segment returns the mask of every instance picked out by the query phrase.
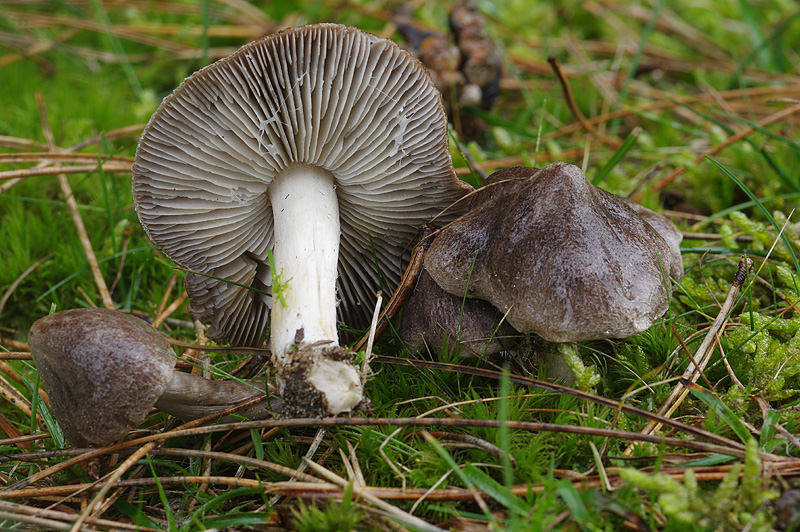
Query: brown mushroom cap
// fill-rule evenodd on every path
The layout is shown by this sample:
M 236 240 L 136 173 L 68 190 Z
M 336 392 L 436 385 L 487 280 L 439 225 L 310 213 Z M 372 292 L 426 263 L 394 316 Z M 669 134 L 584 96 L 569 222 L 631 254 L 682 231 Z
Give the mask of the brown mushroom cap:
M 434 280 L 449 293 L 487 300 L 506 314 L 510 324 L 518 331 L 535 333 L 549 341 L 560 342 L 631 336 L 646 329 L 667 310 L 669 297 L 669 276 L 680 278 L 682 274 L 678 244 L 680 234 L 666 218 L 661 225 L 672 228 L 669 245 L 651 223 L 646 222 L 625 200 L 591 185 L 578 167 L 564 163 L 555 163 L 541 170 L 516 166 L 493 174 L 485 187 L 475 195 L 468 213 L 441 231 L 426 254 L 425 266 Z
M 412 353 L 428 349 L 432 352 L 439 354 L 445 339 L 450 350 L 458 348 L 461 355 L 480 356 L 492 354 L 511 348 L 519 335 L 503 318 L 503 314 L 486 301 L 453 295 L 440 288 L 423 267 L 413 293 L 404 307 L 402 323 L 397 331 L 405 347 Z
M 176 360 L 173 350 L 166 338 L 140 319 L 120 312 L 103 309 L 74 309 L 60 312 L 41 318 L 32 325 L 28 338 L 33 358 L 50 398 L 52 408 L 66 438 L 76 446 L 101 445 L 122 439 L 130 429 L 142 423 L 171 380 Z
M 240 380 L 211 380 L 200 376 L 173 370 L 177 360 L 167 338 L 139 319 L 128 314 L 107 309 L 85 308 L 62 311 L 42 318 L 30 328 L 29 339 L 32 356 L 50 397 L 52 410 L 67 439 L 75 445 L 105 445 L 122 439 L 131 428 L 140 425 L 154 406 L 182 420 L 187 421 L 215 413 L 241 402 L 264 394 Z M 263 400 L 239 409 L 237 414 L 253 419 L 265 419 L 281 404 L 276 401 Z

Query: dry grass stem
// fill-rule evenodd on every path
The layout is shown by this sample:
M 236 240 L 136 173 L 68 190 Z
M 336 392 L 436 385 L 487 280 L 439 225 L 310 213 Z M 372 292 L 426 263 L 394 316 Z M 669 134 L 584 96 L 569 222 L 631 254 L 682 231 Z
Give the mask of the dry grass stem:
M 28 352 L 8 352 L 0 351 L 0 360 L 32 360 L 32 355 Z
M 0 370 L 7 375 L 12 379 L 20 384 L 24 384 L 24 380 L 14 368 L 4 360 L 0 358 Z M 45 403 L 48 408 L 50 407 L 49 397 L 41 385 L 38 389 L 38 393 L 39 395 Z
M 365 382 L 370 372 L 370 363 L 374 341 L 376 336 L 376 330 L 381 310 L 383 296 L 381 291 L 378 291 L 376 295 L 376 300 L 375 307 L 371 323 L 367 334 L 368 338 L 366 346 L 366 349 L 361 369 L 361 376 L 362 382 Z
M 19 391 L 0 374 L 0 395 L 4 400 L 17 409 L 30 419 L 34 410 L 30 400 Z M 36 414 L 36 426 L 43 431 L 47 430 L 46 425 L 38 411 Z
M 97 164 L 98 161 L 133 165 L 134 157 L 121 156 L 117 155 L 112 156 L 99 154 L 79 154 L 60 151 L 54 151 L 52 152 L 7 153 L 5 154 L 0 153 L 0 163 L 40 162 L 39 163 L 55 162 L 64 163 Z
M 66 175 L 58 172 L 58 181 L 71 214 L 85 255 L 91 272 L 103 302 L 104 307 L 113 310 L 115 306 L 101 272 L 75 198 Z M 42 129 L 50 151 L 56 151 L 55 140 L 47 117 L 46 106 L 41 94 L 37 92 L 36 97 L 39 110 Z
M 12 149 L 24 150 L 39 149 L 47 149 L 47 146 L 29 139 L 22 138 L 2 135 L 0 135 L 0 147 Z
M 172 292 L 177 282 L 177 273 L 173 273 L 170 277 L 161 299 L 155 313 L 155 316 L 161 316 L 164 312 L 167 305 Z
M 711 348 L 718 340 L 718 335 L 727 322 L 730 312 L 735 304 L 744 283 L 748 276 L 748 272 L 752 273 L 753 263 L 749 257 L 743 256 L 739 263 L 739 268 L 726 298 L 720 310 L 716 319 L 712 325 L 683 375 L 683 379 L 695 384 L 711 358 L 713 352 Z M 678 382 L 667 400 L 658 411 L 659 415 L 670 417 L 690 391 L 683 382 Z M 651 422 L 643 429 L 642 434 L 655 434 L 663 425 L 658 422 Z M 629 447 L 626 451 L 626 455 L 633 450 Z
M 49 176 L 63 174 L 70 174 L 89 173 L 101 170 L 105 173 L 129 173 L 131 169 L 131 165 L 126 163 L 118 163 L 112 162 L 100 164 L 95 163 L 90 165 L 79 165 L 64 167 L 48 167 L 6 171 L 0 172 L 0 181 L 42 176 Z
M 184 304 L 185 304 L 188 299 L 188 295 L 185 291 L 177 298 L 162 312 L 153 320 L 152 326 L 157 329 L 161 324 Z
M 243 455 L 239 453 L 227 453 L 215 451 L 173 448 L 161 448 L 153 450 L 152 454 L 157 455 L 185 457 L 190 457 L 228 462 L 237 464 L 258 470 L 259 469 L 285 476 L 298 481 L 307 482 L 322 482 L 321 480 L 300 470 L 267 461 L 261 460 Z
M 11 350 L 19 352 L 29 352 L 30 349 L 27 343 L 16 340 L 10 338 L 4 337 L 0 334 L 0 347 Z M 2 355 L 2 351 L 0 351 L 0 355 Z

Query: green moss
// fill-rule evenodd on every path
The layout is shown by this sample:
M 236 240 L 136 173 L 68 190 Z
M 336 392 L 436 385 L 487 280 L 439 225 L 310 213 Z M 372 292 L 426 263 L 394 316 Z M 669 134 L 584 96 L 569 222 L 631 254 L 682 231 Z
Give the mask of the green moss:
M 596 371 L 594 366 L 586 366 L 580 356 L 575 346 L 569 343 L 558 344 L 558 351 L 567 364 L 573 375 L 575 387 L 581 390 L 589 391 L 600 382 L 601 377 Z
M 687 525 L 694 525 L 701 530 L 737 530 L 746 525 L 751 529 L 766 532 L 772 530 L 771 525 L 774 518 L 765 502 L 777 497 L 777 493 L 771 490 L 765 490 L 762 485 L 761 466 L 757 441 L 751 438 L 747 444 L 744 464 L 735 462 L 719 483 L 713 494 L 705 495 L 701 490 L 693 470 L 690 468 L 685 471 L 683 484 L 668 475 L 658 473 L 650 475 L 634 469 L 624 469 L 620 475 L 626 483 L 655 496 L 660 509 L 669 518 Z
M 751 393 L 763 395 L 770 400 L 786 399 L 795 395 L 799 384 L 796 377 L 800 374 L 800 359 L 797 355 L 800 350 L 800 318 L 787 319 L 783 318 L 771 318 L 757 314 L 744 313 L 739 317 L 743 325 L 731 333 L 727 339 L 728 353 L 735 348 L 741 353 L 749 355 L 748 363 L 744 365 L 743 381 L 750 389 Z

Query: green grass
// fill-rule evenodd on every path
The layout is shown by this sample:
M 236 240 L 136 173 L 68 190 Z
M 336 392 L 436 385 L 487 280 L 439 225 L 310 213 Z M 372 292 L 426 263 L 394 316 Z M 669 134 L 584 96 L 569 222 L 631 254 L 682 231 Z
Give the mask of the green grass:
M 798 458 L 800 451 L 785 435 L 800 432 L 800 317 L 793 306 L 800 298 L 800 237 L 797 224 L 800 154 L 797 114 L 763 126 L 762 120 L 798 102 L 800 12 L 793 1 L 608 2 L 601 17 L 590 3 L 507 2 L 478 1 L 505 62 L 503 89 L 493 110 L 479 113 L 487 127 L 479 139 L 465 144 L 453 134 L 451 154 L 461 168 L 465 149 L 486 169 L 511 156 L 541 166 L 554 159 L 585 165 L 588 178 L 611 192 L 627 196 L 660 164 L 637 198 L 649 208 L 690 213 L 674 219 L 686 233 L 714 233 L 717 238 L 683 240 L 685 280 L 675 289 L 668 317 L 633 339 L 581 343 L 578 353 L 601 377 L 595 393 L 654 413 L 661 407 L 698 346 L 729 290 L 742 252 L 753 258 L 758 279 L 749 278 L 721 338 L 705 374 L 672 418 L 732 440 L 718 453 L 643 442 L 626 454 L 631 441 L 601 433 L 562 432 L 559 427 L 640 432 L 648 421 L 633 414 L 546 389 L 451 371 L 377 364 L 366 390 L 374 409 L 355 418 L 432 417 L 475 421 L 473 426 L 423 427 L 331 426 L 311 459 L 353 483 L 329 498 L 284 486 L 288 474 L 216 455 L 211 461 L 199 451 L 230 453 L 299 469 L 317 431 L 314 427 L 269 429 L 269 422 L 245 430 L 174 437 L 127 472 L 122 479 L 144 483 L 137 488 L 126 485 L 101 518 L 164 530 L 263 530 L 267 525 L 305 530 L 383 530 L 391 519 L 413 529 L 420 526 L 377 510 L 348 472 L 356 461 L 367 486 L 415 490 L 413 499 L 386 499 L 396 507 L 439 527 L 517 530 L 620 530 L 627 521 L 644 530 L 772 530 L 779 526 L 770 500 L 797 481 L 796 466 L 779 458 Z M 0 13 L 0 136 L 31 140 L 29 149 L 0 140 L 0 153 L 47 151 L 35 95 L 41 93 L 57 145 L 65 149 L 100 134 L 82 153 L 133 156 L 138 133 L 106 137 L 113 130 L 146 122 L 157 105 L 185 76 L 249 40 L 247 35 L 224 35 L 220 31 L 250 29 L 253 38 L 288 24 L 330 21 L 382 32 L 393 2 L 253 2 L 264 17 L 241 14 L 233 2 L 170 2 L 159 6 L 134 2 L 11 2 Z M 0 194 L 0 295 L 11 294 L 0 313 L 0 337 L 24 343 L 30 323 L 51 311 L 102 304 L 55 175 L 28 178 Z M 129 174 L 93 172 L 68 176 L 103 275 L 119 308 L 154 317 L 163 300 L 173 302 L 182 292 L 182 274 L 148 242 L 133 210 Z M 0 441 L 0 478 L 12 484 L 65 459 L 58 433 L 31 445 Z M 546 62 L 553 54 L 567 73 L 580 111 L 605 133 L 627 141 L 621 148 L 610 147 L 579 128 L 564 129 L 576 122 Z M 505 368 L 513 375 L 538 375 L 534 358 L 521 355 L 477 362 L 446 352 L 439 360 L 479 368 Z M 118 467 L 105 455 L 86 471 L 76 465 L 51 477 L 53 486 L 84 482 Z M 1 404 L 3 438 L 35 433 L 35 422 L 14 404 Z M 8 362 L 24 378 L 17 382 L 1 367 L 0 374 L 29 399 L 38 382 L 31 362 Z M 415 18 L 430 27 L 446 29 L 447 2 L 427 2 L 415 10 Z M 182 342 L 194 340 L 184 304 L 163 329 Z M 251 482 L 240 485 L 167 482 L 168 477 L 209 475 Z M 388 333 L 374 348 L 379 355 L 408 356 Z M 74 521 L 82 508 L 77 497 L 58 504 L 62 522 Z M 707 158 L 698 157 L 748 126 L 755 131 Z M 241 359 L 233 354 L 211 353 L 211 362 L 229 373 Z M 46 509 L 52 502 L 31 492 L 19 502 L 30 508 Z M 430 489 L 462 489 L 448 501 L 420 495 Z M 174 427 L 162 413 L 145 423 L 155 433 Z M 511 422 L 552 423 L 551 429 L 531 431 L 508 427 Z M 15 53 L 49 41 L 50 48 L 12 60 Z M 697 440 L 680 430 L 662 429 L 661 435 Z M 0 172 L 32 166 L 27 163 L 0 163 Z M 680 166 L 686 169 L 668 184 L 658 182 Z M 180 26 L 176 34 L 158 33 L 167 23 Z M 47 257 L 34 271 L 13 285 L 29 267 Z M 14 513 L 0 518 L 3 528 L 14 523 Z M 481 425 L 480 420 L 501 420 L 500 427 Z M 95 30 L 78 27 L 76 20 L 94 23 Z M 178 286 L 168 293 L 171 275 L 177 274 Z M 34 15 L 55 16 L 32 25 Z M 604 117 L 624 109 L 625 117 Z

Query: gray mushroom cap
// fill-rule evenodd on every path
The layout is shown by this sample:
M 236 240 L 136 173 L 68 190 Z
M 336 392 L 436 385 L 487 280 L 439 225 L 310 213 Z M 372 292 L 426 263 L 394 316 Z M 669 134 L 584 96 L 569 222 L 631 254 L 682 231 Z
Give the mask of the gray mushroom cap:
M 174 371 L 177 359 L 167 338 L 139 318 L 117 311 L 94 308 L 64 310 L 34 322 L 28 334 L 32 356 L 51 400 L 51 407 L 67 439 L 75 445 L 106 445 L 122 439 L 132 427 L 139 426 L 154 407 L 186 421 L 210 415 L 247 400 L 264 394 L 241 380 L 213 380 L 189 373 Z M 280 401 L 261 400 L 239 409 L 236 414 L 253 419 L 270 418 L 274 410 L 281 407 Z
M 450 350 L 458 348 L 461 355 L 480 356 L 493 354 L 511 348 L 520 335 L 504 320 L 502 313 L 486 301 L 453 295 L 445 291 L 434 282 L 424 267 L 411 296 L 404 307 L 403 316 L 398 332 L 404 346 L 411 352 L 419 352 L 427 349 L 438 354 L 445 342 Z
M 645 221 L 627 201 L 590 184 L 578 167 L 564 163 L 555 163 L 543 169 L 516 167 L 496 172 L 472 200 L 468 213 L 441 231 L 426 254 L 425 266 L 434 280 L 447 292 L 487 300 L 507 315 L 508 322 L 518 331 L 535 333 L 549 341 L 560 342 L 632 336 L 646 329 L 667 310 L 669 297 L 669 276 L 679 279 L 682 275 L 679 250 L 680 234 L 671 222 L 650 211 L 646 218 L 658 217 L 659 223 Z M 667 241 L 657 231 L 667 231 Z
M 38 320 L 31 327 L 28 338 L 32 356 L 51 401 L 51 406 L 66 438 L 76 446 L 101 445 L 122 439 L 130 429 L 142 423 L 171 380 L 176 360 L 173 350 L 166 338 L 140 319 L 127 314 L 105 309 L 72 309 L 49 315 Z
M 144 130 L 133 167 L 133 193 L 137 213 L 150 238 L 173 260 L 190 271 L 185 279 L 192 314 L 210 323 L 209 338 L 241 345 L 259 345 L 264 339 L 270 312 L 272 278 L 266 253 L 273 247 L 273 216 L 268 188 L 276 175 L 297 163 L 321 168 L 334 175 L 341 222 L 338 272 L 339 319 L 353 326 L 367 325 L 381 274 L 392 289 L 399 281 L 408 245 L 422 222 L 429 220 L 470 189 L 455 177 L 448 149 L 447 124 L 440 97 L 424 68 L 395 44 L 355 29 L 329 23 L 289 29 L 255 42 L 189 77 L 163 102 Z M 446 222 L 459 214 L 457 207 L 442 218 Z

